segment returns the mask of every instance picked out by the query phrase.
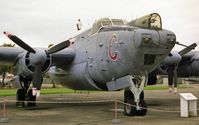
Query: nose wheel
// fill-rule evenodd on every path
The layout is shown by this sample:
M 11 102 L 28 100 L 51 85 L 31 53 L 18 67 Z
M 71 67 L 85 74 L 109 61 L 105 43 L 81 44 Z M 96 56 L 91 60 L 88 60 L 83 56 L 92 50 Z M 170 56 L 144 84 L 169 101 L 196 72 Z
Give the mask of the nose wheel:
M 135 103 L 133 92 L 132 94 L 131 90 L 127 89 L 124 92 L 124 101 L 126 104 L 124 106 L 124 114 L 128 116 L 145 116 L 147 112 L 147 104 L 145 100 L 144 99 L 144 92 L 142 91 L 140 95 L 140 100 L 138 106 L 141 107 L 137 110 L 136 106 L 137 108 L 136 101 Z
M 124 102 L 127 104 L 124 104 L 124 114 L 128 116 L 145 116 L 147 112 L 147 104 L 145 100 L 144 99 L 144 91 L 143 93 L 144 86 L 146 83 L 146 77 L 142 77 L 138 76 L 140 77 L 135 76 L 137 77 L 132 77 L 131 86 L 129 88 L 125 89 L 124 94 Z

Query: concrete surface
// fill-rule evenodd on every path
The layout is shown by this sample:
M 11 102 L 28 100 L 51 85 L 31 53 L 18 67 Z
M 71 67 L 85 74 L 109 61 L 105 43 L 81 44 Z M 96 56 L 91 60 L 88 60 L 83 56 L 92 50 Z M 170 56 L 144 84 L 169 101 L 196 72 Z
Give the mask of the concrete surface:
M 43 95 L 37 100 L 41 101 L 58 102 L 60 103 L 53 103 L 47 104 L 45 103 L 39 104 L 34 108 L 16 108 L 15 103 L 11 102 L 6 104 L 6 115 L 9 119 L 9 123 L 0 123 L 0 124 L 11 125 L 111 125 L 114 117 L 113 109 L 114 107 L 114 102 L 95 102 L 91 103 L 85 101 L 104 100 L 115 100 L 113 99 L 123 100 L 123 91 L 119 91 L 117 92 L 94 92 L 89 94 L 87 93 L 78 93 L 59 95 Z M 180 117 L 179 106 L 180 102 L 179 95 L 171 94 L 168 93 L 168 90 L 145 90 L 145 98 L 148 104 L 148 108 L 150 108 L 146 116 L 136 116 L 134 117 L 124 116 L 122 112 L 123 106 L 120 104 L 118 104 L 119 109 L 118 116 L 121 125 L 199 125 L 199 116 L 196 117 L 182 118 Z M 180 92 L 190 92 L 199 98 L 199 84 L 195 84 L 188 88 L 183 88 L 178 91 Z M 15 99 L 15 97 L 7 97 L 6 99 L 10 100 Z M 63 102 L 75 102 L 72 104 L 66 104 Z M 84 101 L 84 103 L 78 103 Z M 2 109 L 0 107 L 0 112 Z M 197 114 L 199 115 L 199 110 Z M 2 116 L 1 111 L 0 114 Z M 199 109 L 199 102 L 198 107 Z

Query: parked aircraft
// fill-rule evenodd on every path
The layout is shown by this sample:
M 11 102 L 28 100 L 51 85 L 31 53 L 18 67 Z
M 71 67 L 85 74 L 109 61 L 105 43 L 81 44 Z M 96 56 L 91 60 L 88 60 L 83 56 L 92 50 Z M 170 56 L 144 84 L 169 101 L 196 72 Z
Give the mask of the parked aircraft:
M 96 21 L 91 28 L 70 39 L 67 40 L 49 49 L 33 48 L 28 45 L 16 36 L 6 32 L 4 32 L 12 41 L 22 48 L 0 48 L 0 65 L 14 65 L 16 70 L 15 74 L 19 76 L 21 87 L 17 92 L 17 106 L 24 106 L 24 100 L 33 101 L 26 103 L 30 106 L 35 106 L 36 100 L 36 95 L 39 95 L 43 79 L 43 75 L 48 71 L 49 75 L 54 82 L 59 83 L 69 88 L 81 90 L 104 90 L 111 91 L 125 89 L 124 96 L 124 102 L 135 105 L 137 107 L 125 105 L 124 108 L 124 113 L 131 116 L 138 115 L 145 115 L 147 112 L 147 105 L 144 99 L 144 94 L 143 90 L 148 78 L 148 74 L 160 64 L 170 52 L 176 42 L 176 35 L 171 31 L 162 29 L 162 23 L 160 15 L 156 13 L 152 13 L 143 17 L 135 19 L 135 20 L 128 22 L 122 19 L 115 19 L 103 18 Z M 32 80 L 33 87 L 29 89 Z
M 149 74 L 149 79 L 148 83 L 149 85 L 156 84 L 156 79 L 157 81 L 156 75 L 168 75 L 168 83 L 170 87 L 170 92 L 171 90 L 171 88 L 174 84 L 175 90 L 174 90 L 176 94 L 177 90 L 177 77 L 186 77 L 199 76 L 199 67 L 198 69 L 199 63 L 199 52 L 195 51 L 189 52 L 194 49 L 197 45 L 198 44 L 194 43 L 192 44 L 179 52 L 175 51 L 171 51 L 169 54 L 159 66 L 153 71 Z

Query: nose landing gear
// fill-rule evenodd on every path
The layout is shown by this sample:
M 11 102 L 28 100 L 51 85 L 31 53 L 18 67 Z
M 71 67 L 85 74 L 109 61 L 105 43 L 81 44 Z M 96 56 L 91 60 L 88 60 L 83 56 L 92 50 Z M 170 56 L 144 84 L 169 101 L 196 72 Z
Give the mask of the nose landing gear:
M 126 103 L 128 103 L 124 105 L 124 114 L 128 116 L 142 116 L 146 115 L 147 111 L 147 104 L 144 99 L 144 94 L 143 90 L 146 83 L 147 77 L 145 76 L 136 76 L 132 77 L 131 85 L 130 87 L 125 89 L 124 94 L 124 102 Z

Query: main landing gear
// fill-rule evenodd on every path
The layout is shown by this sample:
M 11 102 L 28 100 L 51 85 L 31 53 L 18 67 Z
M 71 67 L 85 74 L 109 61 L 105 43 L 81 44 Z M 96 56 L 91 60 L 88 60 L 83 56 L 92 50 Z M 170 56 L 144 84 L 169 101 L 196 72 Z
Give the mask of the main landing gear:
M 32 93 L 32 89 L 29 89 L 31 81 L 24 78 L 20 76 L 19 82 L 20 81 L 21 88 L 17 90 L 16 97 L 16 107 L 25 107 L 25 101 L 27 101 L 27 106 L 36 106 L 36 96 L 33 96 Z
M 124 94 L 124 102 L 127 103 L 127 104 L 124 105 L 124 114 L 128 116 L 142 116 L 146 115 L 147 111 L 147 105 L 144 99 L 144 93 L 143 91 L 147 78 L 146 76 L 134 76 L 134 78 L 133 76 L 130 84 L 132 85 L 130 87 L 125 89 Z M 126 105 L 128 104 L 129 104 L 130 105 Z

